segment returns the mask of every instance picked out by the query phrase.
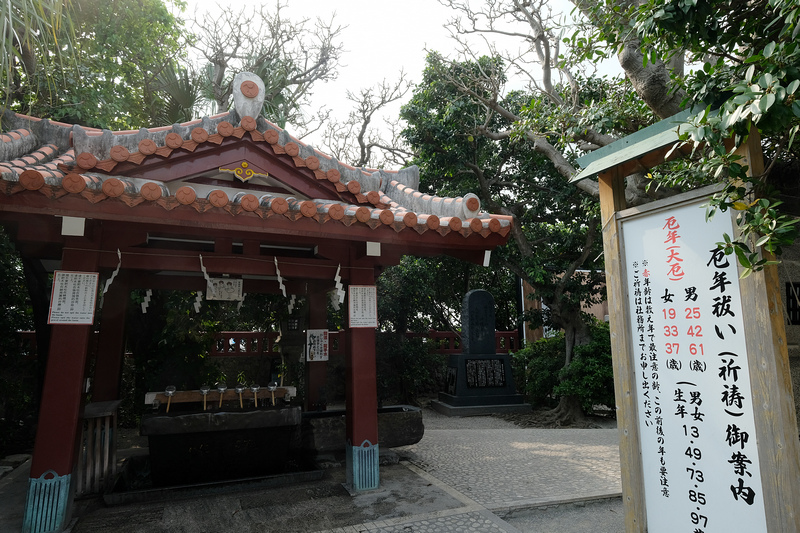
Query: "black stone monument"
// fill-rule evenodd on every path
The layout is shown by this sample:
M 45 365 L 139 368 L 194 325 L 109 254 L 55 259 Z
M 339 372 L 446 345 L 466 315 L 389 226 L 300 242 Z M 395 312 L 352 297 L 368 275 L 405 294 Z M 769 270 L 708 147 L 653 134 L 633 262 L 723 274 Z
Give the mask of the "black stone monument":
M 531 410 L 530 405 L 523 403 L 523 396 L 516 393 L 512 373 L 509 354 L 495 354 L 495 310 L 494 297 L 486 290 L 472 290 L 465 295 L 462 307 L 462 334 L 461 341 L 462 353 L 450 356 L 448 363 L 446 391 L 439 393 L 438 400 L 431 403 L 432 409 L 449 416 L 467 416 L 488 414 L 502 412 L 522 412 Z

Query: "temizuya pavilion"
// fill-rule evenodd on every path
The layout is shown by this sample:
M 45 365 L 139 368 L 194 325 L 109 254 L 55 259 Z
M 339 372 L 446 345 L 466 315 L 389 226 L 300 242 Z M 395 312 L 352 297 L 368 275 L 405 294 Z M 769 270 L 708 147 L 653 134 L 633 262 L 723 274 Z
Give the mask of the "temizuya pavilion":
M 444 254 L 487 265 L 490 251 L 508 240 L 511 218 L 481 212 L 479 199 L 471 194 L 459 199 L 434 197 L 418 192 L 418 170 L 413 167 L 394 172 L 358 169 L 343 164 L 301 143 L 260 116 L 264 95 L 263 82 L 246 72 L 236 77 L 234 111 L 184 124 L 122 132 L 101 131 L 5 112 L 0 139 L 0 222 L 23 256 L 41 262 L 50 270 L 97 273 L 106 281 L 120 267 L 104 298 L 102 318 L 96 325 L 53 324 L 26 507 L 27 531 L 58 531 L 67 525 L 73 492 L 71 488 L 81 435 L 88 340 L 93 329 L 99 329 L 99 345 L 93 380 L 92 402 L 118 400 L 124 344 L 125 309 L 131 288 L 206 290 L 201 264 L 208 274 L 242 278 L 244 293 L 279 292 L 276 261 L 289 293 L 306 297 L 310 304 L 309 328 L 326 328 L 326 294 L 333 289 L 338 268 L 343 285 L 372 286 L 383 267 L 398 263 L 403 253 L 425 256 Z M 375 328 L 353 328 L 347 330 L 347 480 L 354 491 L 378 487 Z M 311 362 L 307 372 L 309 395 L 315 395 L 314 381 L 324 380 L 325 362 Z M 307 397 L 306 406 L 319 400 Z

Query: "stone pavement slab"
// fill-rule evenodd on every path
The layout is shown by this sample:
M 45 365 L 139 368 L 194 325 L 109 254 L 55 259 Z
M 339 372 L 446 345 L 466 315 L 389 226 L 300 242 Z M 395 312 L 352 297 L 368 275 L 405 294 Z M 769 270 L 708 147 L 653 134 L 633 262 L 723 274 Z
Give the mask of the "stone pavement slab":
M 350 496 L 343 486 L 345 475 L 343 463 L 327 469 L 322 480 L 279 487 L 258 489 L 242 485 L 239 491 L 192 498 L 169 497 L 155 502 L 106 507 L 96 498 L 76 502 L 77 522 L 72 523 L 70 533 L 167 533 L 211 531 L 306 533 L 407 533 L 462 532 L 515 533 L 620 533 L 624 530 L 621 498 L 612 499 L 620 490 L 617 430 L 525 429 L 495 417 L 449 418 L 424 410 L 425 436 L 418 444 L 393 450 L 405 459 L 402 464 L 382 465 L 380 489 Z M 0 531 L 20 531 L 28 473 L 29 460 L 0 481 Z
M 591 429 L 525 429 L 521 428 L 482 430 L 476 429 L 452 430 L 426 429 L 426 435 L 419 443 L 394 450 L 404 459 L 490 510 L 501 513 L 532 506 L 576 501 L 621 495 L 620 472 L 617 430 Z
M 167 500 L 110 507 L 86 508 L 71 533 L 165 533 L 227 531 L 242 533 L 277 531 L 284 533 L 303 533 L 359 527 L 358 531 L 384 531 L 378 525 L 381 521 L 391 527 L 409 520 L 446 518 L 450 513 L 459 514 L 474 510 L 461 500 L 402 465 L 389 465 L 381 468 L 381 485 L 379 489 L 350 496 L 343 486 L 345 476 L 344 467 L 328 469 L 322 480 L 295 484 L 281 487 L 212 495 L 200 498 Z M 512 528 L 498 531 L 517 531 Z
M 22 462 L 16 461 L 17 467 L 0 480 L 0 532 L 18 532 L 22 530 L 24 515 L 24 508 L 30 474 L 30 456 L 26 456 Z
M 574 533 L 578 532 L 593 533 L 623 533 L 625 529 L 625 514 L 621 497 L 611 499 L 579 502 L 522 510 L 503 516 L 505 522 L 526 533 Z

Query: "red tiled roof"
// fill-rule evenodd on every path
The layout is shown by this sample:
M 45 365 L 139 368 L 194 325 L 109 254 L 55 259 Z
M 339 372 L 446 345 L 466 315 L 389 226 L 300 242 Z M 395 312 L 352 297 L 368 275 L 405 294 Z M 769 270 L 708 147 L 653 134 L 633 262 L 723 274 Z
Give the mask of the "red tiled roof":
M 29 191 L 38 191 L 53 199 L 68 195 L 78 195 L 92 204 L 108 201 L 119 201 L 131 207 L 146 203 L 157 205 L 168 211 L 188 206 L 200 213 L 219 208 L 235 216 L 257 216 L 263 219 L 279 216 L 292 220 L 313 219 L 319 222 L 335 221 L 344 225 L 363 224 L 375 229 L 387 226 L 398 232 L 414 229 L 419 235 L 433 230 L 444 236 L 455 231 L 463 236 L 499 234 L 504 237 L 510 233 L 511 217 L 480 213 L 480 202 L 474 194 L 460 198 L 443 198 L 424 194 L 412 187 L 412 172 L 359 169 L 343 164 L 289 136 L 286 132 L 260 118 L 244 117 L 237 123 L 233 112 L 169 127 L 139 130 L 135 132 L 106 132 L 15 115 L 6 112 L 6 121 L 13 115 L 13 123 L 25 125 L 0 136 L 0 190 L 8 196 Z M 354 199 L 353 203 L 328 199 L 299 199 L 236 189 L 234 183 L 230 187 L 213 189 L 202 198 L 191 185 L 183 185 L 172 193 L 165 182 L 114 174 L 121 164 L 139 166 L 193 152 L 201 146 L 231 143 L 244 138 L 258 146 L 268 146 L 272 153 L 289 158 L 296 168 L 309 170 L 314 178 L 336 191 Z M 33 150 L 28 149 L 37 128 L 59 134 L 61 147 L 51 142 L 35 145 Z M 93 139 L 110 137 L 100 149 Z M 75 146 L 74 150 L 64 146 L 64 139 L 69 139 Z

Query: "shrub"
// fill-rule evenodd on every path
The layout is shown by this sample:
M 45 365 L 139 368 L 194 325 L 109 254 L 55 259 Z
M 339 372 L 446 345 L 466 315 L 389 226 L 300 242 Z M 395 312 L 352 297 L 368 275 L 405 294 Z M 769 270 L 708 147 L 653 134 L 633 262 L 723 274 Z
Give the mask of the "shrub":
M 585 413 L 592 413 L 594 405 L 604 405 L 613 409 L 615 405 L 613 369 L 611 354 L 609 325 L 596 321 L 590 325 L 590 343 L 575 347 L 571 364 L 567 369 L 563 367 L 565 356 L 565 343 L 563 333 L 551 338 L 540 340 L 513 354 L 512 362 L 517 389 L 525 395 L 528 402 L 535 406 L 553 406 L 560 396 L 577 396 Z
M 404 335 L 388 332 L 380 332 L 377 336 L 376 349 L 377 363 L 378 395 L 379 403 L 394 401 L 418 406 L 420 396 L 438 391 L 437 376 L 443 375 L 444 358 L 440 354 L 431 353 L 423 339 L 409 338 Z
M 565 355 L 565 343 L 563 334 L 559 334 L 554 337 L 542 339 L 532 343 L 512 355 L 512 368 L 516 385 L 517 391 L 525 395 L 527 401 L 534 406 L 552 406 L 557 398 L 553 395 L 553 391 L 558 383 L 558 374 L 564 363 Z
M 568 368 L 563 369 L 560 373 L 560 381 L 553 391 L 556 396 L 573 395 L 579 397 L 585 413 L 592 413 L 594 405 L 604 405 L 613 409 L 615 405 L 614 380 L 609 327 L 607 323 L 595 321 L 591 326 L 591 341 L 587 344 L 575 347 L 572 362 Z

